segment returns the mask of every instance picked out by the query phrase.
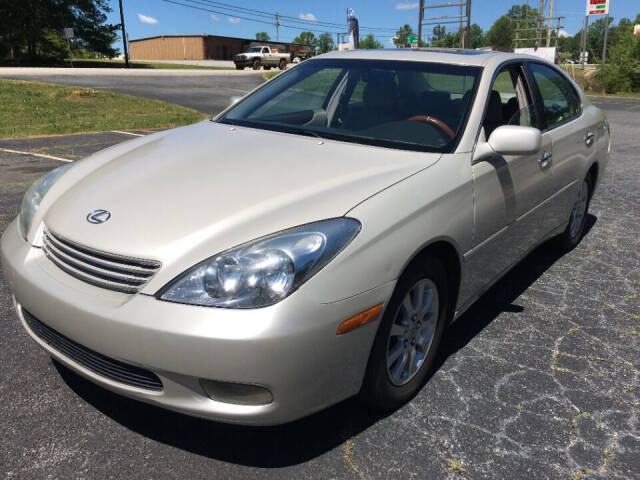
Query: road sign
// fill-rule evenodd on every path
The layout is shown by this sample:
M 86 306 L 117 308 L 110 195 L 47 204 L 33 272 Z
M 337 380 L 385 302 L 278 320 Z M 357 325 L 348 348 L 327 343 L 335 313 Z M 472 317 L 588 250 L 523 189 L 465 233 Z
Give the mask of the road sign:
M 418 42 L 418 40 L 417 35 L 409 35 L 407 38 L 407 42 L 410 44 L 417 44 Z
M 609 13 L 609 6 L 610 0 L 587 0 L 586 7 L 586 15 L 589 16 L 601 15 L 605 15 Z

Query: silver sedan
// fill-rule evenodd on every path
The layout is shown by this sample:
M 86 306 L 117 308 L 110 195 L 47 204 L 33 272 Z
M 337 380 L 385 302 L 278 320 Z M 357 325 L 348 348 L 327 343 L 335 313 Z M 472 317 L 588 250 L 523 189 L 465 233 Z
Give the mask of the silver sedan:
M 14 295 L 16 311 L 25 329 L 49 354 L 82 375 L 114 392 L 188 414 L 242 424 L 276 424 L 294 420 L 357 394 L 377 407 L 391 410 L 410 399 L 428 379 L 445 328 L 530 250 L 552 237 L 557 247 L 571 250 L 582 238 L 590 201 L 609 158 L 609 127 L 604 115 L 560 68 L 533 57 L 501 53 L 457 50 L 336 51 L 304 62 L 256 89 L 215 118 L 187 127 L 158 133 L 118 145 L 48 173 L 26 191 L 19 215 L 2 236 L 2 265 Z

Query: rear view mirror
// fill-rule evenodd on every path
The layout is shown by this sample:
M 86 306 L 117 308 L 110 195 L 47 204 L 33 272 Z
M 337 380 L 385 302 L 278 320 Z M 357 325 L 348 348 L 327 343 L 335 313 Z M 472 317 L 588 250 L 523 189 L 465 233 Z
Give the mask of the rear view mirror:
M 475 149 L 473 161 L 477 162 L 489 157 L 494 154 L 505 155 L 524 155 L 536 153 L 540 150 L 542 141 L 540 130 L 532 127 L 512 125 L 504 125 L 495 129 L 491 134 L 487 142 L 479 143 Z

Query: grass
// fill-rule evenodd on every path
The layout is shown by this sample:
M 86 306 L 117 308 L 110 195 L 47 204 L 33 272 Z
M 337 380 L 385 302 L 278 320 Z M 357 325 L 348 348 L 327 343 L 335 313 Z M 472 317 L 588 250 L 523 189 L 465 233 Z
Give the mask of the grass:
M 195 70 L 234 70 L 234 67 L 205 66 L 185 64 L 154 62 L 146 62 L 132 61 L 129 68 L 138 69 L 148 69 Z M 125 68 L 124 60 L 92 59 L 73 59 L 73 68 Z M 8 62 L 0 63 L 0 66 L 6 66 L 10 67 L 14 66 L 53 67 L 71 67 L 68 58 L 65 62 L 60 61 L 44 62 L 33 64 L 20 64 Z
M 42 83 L 0 79 L 0 138 L 10 138 L 94 131 L 171 127 L 193 123 L 207 117 L 200 112 L 165 102 L 85 88 L 61 86 Z
M 283 72 L 278 70 L 277 70 L 275 71 L 268 71 L 263 73 L 263 78 L 266 80 L 268 80 L 277 76 Z

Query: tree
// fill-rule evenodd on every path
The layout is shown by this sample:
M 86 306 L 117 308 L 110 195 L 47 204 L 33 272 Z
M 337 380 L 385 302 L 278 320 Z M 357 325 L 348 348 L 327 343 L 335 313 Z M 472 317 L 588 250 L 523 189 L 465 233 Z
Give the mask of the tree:
M 294 38 L 293 43 L 311 46 L 314 47 L 317 45 L 318 41 L 315 36 L 313 32 L 307 31 L 302 31 L 300 35 Z
M 402 47 L 408 45 L 408 37 L 415 34 L 411 26 L 407 24 L 405 24 L 397 31 L 395 36 L 393 39 L 394 44 L 398 47 Z
M 327 32 L 318 35 L 317 43 L 321 53 L 325 53 L 334 49 L 335 49 L 335 46 L 333 38 L 331 34 Z
M 268 42 L 270 39 L 270 37 L 267 32 L 257 32 L 255 35 L 256 40 L 262 42 Z
M 434 42 L 439 41 L 444 39 L 446 32 L 446 27 L 439 24 L 438 24 L 433 27 L 432 32 L 432 38 Z
M 0 54 L 6 55 L 10 58 L 34 60 L 38 58 L 62 58 L 66 55 L 67 47 L 59 32 L 66 27 L 73 28 L 75 36 L 71 43 L 72 50 L 87 50 L 109 57 L 115 56 L 119 52 L 111 46 L 117 38 L 118 24 L 106 24 L 107 15 L 111 10 L 108 0 L 20 0 L 22 1 L 0 1 Z
M 379 49 L 384 48 L 382 43 L 376 40 L 374 34 L 370 33 L 360 40 L 359 49 Z
M 484 46 L 486 41 L 484 33 L 482 29 L 478 24 L 475 23 L 470 26 L 470 35 L 469 44 L 470 48 L 475 49 Z
M 489 30 L 486 37 L 486 43 L 490 46 L 496 48 L 511 48 L 513 39 L 513 26 L 512 21 L 508 16 L 504 15 L 497 19 Z

